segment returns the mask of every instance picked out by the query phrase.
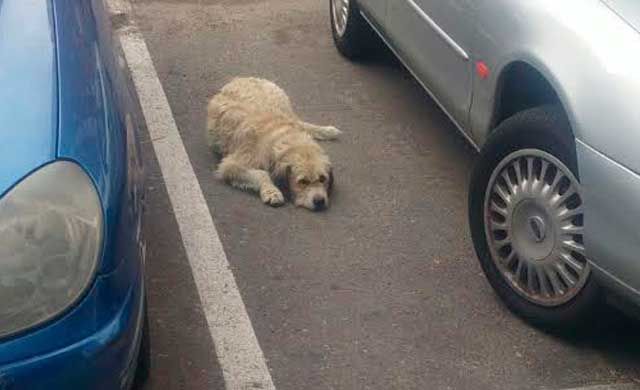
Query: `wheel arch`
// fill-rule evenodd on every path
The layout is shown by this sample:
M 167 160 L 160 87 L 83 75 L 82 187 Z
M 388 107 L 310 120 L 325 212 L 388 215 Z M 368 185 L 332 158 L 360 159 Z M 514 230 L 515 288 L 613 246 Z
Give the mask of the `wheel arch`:
M 557 79 L 552 71 L 541 61 L 532 58 L 514 59 L 502 66 L 497 79 L 489 129 L 490 135 L 501 122 L 519 112 L 542 105 L 556 105 L 561 107 L 570 124 L 568 135 L 574 138 L 578 136 L 574 115 L 561 82 Z

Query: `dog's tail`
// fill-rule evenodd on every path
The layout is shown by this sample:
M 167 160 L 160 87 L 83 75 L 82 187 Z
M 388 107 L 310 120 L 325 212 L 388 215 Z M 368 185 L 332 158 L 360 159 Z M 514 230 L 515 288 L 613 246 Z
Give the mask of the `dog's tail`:
M 343 132 L 332 126 L 320 126 L 305 122 L 301 122 L 303 130 L 313 137 L 315 140 L 322 141 L 336 140 Z

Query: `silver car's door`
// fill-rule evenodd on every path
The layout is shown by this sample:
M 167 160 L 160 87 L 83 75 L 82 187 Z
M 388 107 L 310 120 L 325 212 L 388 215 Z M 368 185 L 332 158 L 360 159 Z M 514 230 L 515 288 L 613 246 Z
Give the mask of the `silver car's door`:
M 390 42 L 396 49 L 409 67 L 461 128 L 466 129 L 472 93 L 472 64 L 470 60 L 470 52 L 473 36 L 469 0 L 394 0 L 389 2 L 385 24 Z
M 385 21 L 387 8 L 387 4 L 388 0 L 358 0 L 358 4 L 363 10 L 372 21 L 379 25 L 383 25 Z

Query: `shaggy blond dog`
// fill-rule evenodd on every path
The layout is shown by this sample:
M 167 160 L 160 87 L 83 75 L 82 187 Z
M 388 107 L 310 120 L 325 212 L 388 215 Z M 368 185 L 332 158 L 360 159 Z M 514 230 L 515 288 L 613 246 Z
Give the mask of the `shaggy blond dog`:
M 297 117 L 285 92 L 271 81 L 254 78 L 236 78 L 226 85 L 208 104 L 207 136 L 209 145 L 223 157 L 217 170 L 218 176 L 234 187 L 258 192 L 264 204 L 279 206 L 285 203 L 284 194 L 273 182 L 283 182 L 290 192 L 294 203 L 298 206 L 317 211 L 328 207 L 333 178 L 329 157 L 314 140 L 334 140 L 341 132 L 333 126 L 319 126 L 304 122 Z

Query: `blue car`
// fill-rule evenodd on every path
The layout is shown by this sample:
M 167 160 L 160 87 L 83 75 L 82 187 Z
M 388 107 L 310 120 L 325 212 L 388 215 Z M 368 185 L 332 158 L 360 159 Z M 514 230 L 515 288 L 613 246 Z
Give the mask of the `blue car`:
M 0 0 L 0 390 L 127 389 L 131 387 L 137 367 L 148 368 L 148 344 L 144 287 L 144 247 L 141 235 L 142 196 L 142 173 L 136 124 L 137 108 L 122 61 L 115 53 L 108 18 L 101 0 Z

